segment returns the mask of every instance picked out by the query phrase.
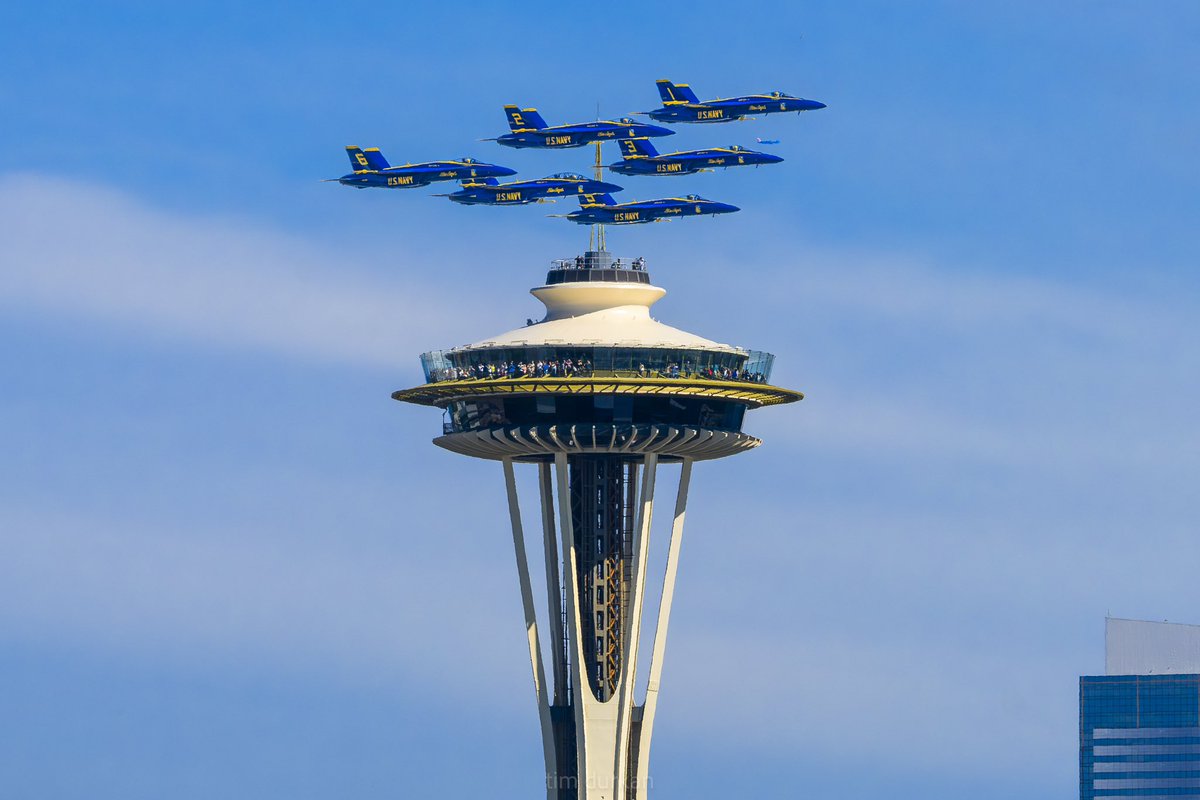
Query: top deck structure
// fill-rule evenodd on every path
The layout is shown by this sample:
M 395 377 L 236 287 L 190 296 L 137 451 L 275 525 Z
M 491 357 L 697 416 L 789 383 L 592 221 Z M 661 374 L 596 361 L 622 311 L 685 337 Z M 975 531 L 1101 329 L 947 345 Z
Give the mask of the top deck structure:
M 674 458 L 689 444 L 694 458 L 714 458 L 759 445 L 760 441 L 741 432 L 745 410 L 799 401 L 803 394 L 769 384 L 774 356 L 713 341 L 662 323 L 650 317 L 650 307 L 665 295 L 665 290 L 652 284 L 643 258 L 620 259 L 605 251 L 589 251 L 578 257 L 553 262 L 544 284 L 530 290 L 547 307 L 544 319 L 481 341 L 421 355 L 426 384 L 392 394 L 397 400 L 442 408 L 447 413 L 439 446 L 484 458 L 537 458 L 565 448 L 638 452 L 651 445 L 665 457 Z M 711 446 L 696 449 L 702 440 Z

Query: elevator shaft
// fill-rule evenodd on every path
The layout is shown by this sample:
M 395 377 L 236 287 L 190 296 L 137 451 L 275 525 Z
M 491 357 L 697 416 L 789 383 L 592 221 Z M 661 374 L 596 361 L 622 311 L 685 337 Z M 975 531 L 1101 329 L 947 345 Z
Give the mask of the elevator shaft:
M 583 667 L 593 694 L 602 702 L 609 700 L 616 692 L 625 658 L 625 627 L 628 619 L 629 583 L 631 577 L 634 516 L 636 505 L 637 464 L 608 454 L 569 457 L 571 514 L 577 559 L 578 602 L 581 626 L 580 639 L 583 646 Z

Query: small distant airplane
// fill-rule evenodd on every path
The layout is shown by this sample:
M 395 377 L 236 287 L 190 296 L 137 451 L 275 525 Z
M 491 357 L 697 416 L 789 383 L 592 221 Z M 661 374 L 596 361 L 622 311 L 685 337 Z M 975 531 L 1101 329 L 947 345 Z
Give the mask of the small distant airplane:
M 337 179 L 325 179 L 357 188 L 381 187 L 386 188 L 411 188 L 424 186 L 440 181 L 515 176 L 516 170 L 467 158 L 454 161 L 443 161 L 391 166 L 378 148 L 368 148 L 364 150 L 356 146 L 347 146 L 346 150 L 354 171 Z
M 515 105 L 506 105 L 504 108 L 512 133 L 481 141 L 494 141 L 504 146 L 516 148 L 573 148 L 601 141 L 674 135 L 674 131 L 659 126 L 641 123 L 629 118 L 562 125 L 549 127 L 534 107 L 522 109 Z
M 765 139 L 756 137 L 756 142 L 760 144 L 769 145 L 775 145 L 780 144 L 780 139 Z
M 546 178 L 502 184 L 491 178 L 473 181 L 464 181 L 462 189 L 451 194 L 437 195 L 447 197 L 453 202 L 470 205 L 476 204 L 493 205 L 522 205 L 531 203 L 553 201 L 546 199 L 564 196 L 618 192 L 623 190 L 622 186 L 590 179 L 575 173 L 559 173 Z
M 664 79 L 656 82 L 664 106 L 644 113 L 657 121 L 672 123 L 694 123 L 725 122 L 741 119 L 752 113 L 766 114 L 788 112 L 800 112 L 825 108 L 825 104 L 776 91 L 769 94 L 759 94 L 729 98 L 722 98 L 700 102 L 688 84 L 676 84 Z
M 775 155 L 763 153 L 732 145 L 726 148 L 715 148 L 660 154 L 649 141 L 641 139 L 619 141 L 622 151 L 622 162 L 607 166 L 609 170 L 626 175 L 686 175 L 721 167 L 727 168 L 733 166 L 771 164 L 782 162 L 783 158 Z
M 738 207 L 705 199 L 697 195 L 688 195 L 682 198 L 667 198 L 645 201 L 634 201 L 619 204 L 608 194 L 580 195 L 580 208 L 564 217 L 578 224 L 636 224 L 662 221 L 684 216 L 695 216 L 705 214 L 720 214 L 740 211 Z

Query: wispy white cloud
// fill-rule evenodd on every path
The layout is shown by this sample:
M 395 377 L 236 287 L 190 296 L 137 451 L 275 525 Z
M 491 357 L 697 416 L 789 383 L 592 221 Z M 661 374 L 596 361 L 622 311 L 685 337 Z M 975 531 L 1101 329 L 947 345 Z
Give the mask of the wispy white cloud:
M 381 279 L 364 268 L 370 258 L 382 256 L 377 247 L 348 244 L 342 248 L 256 227 L 255 221 L 197 217 L 154 210 L 123 193 L 108 188 L 40 175 L 0 176 L 0 305 L 43 313 L 81 317 L 169 338 L 375 367 L 391 367 L 451 333 L 434 287 L 422 281 L 414 264 L 396 263 L 394 278 Z M 395 247 L 385 257 L 396 258 Z
M 820 267 L 800 277 L 803 289 L 815 303 L 838 309 L 853 309 L 879 317 L 933 325 L 974 329 L 980 326 L 1047 323 L 1107 337 L 1118 336 L 1130 329 L 1142 330 L 1148 319 L 1137 307 L 1080 288 L 1022 276 L 1006 276 L 959 273 L 936 267 L 918 258 L 877 254 L 819 251 L 810 255 Z
M 1180 466 L 1196 463 L 1198 433 L 1191 423 L 1191 399 L 1200 389 L 1200 334 L 1192 323 L 1197 308 L 1191 298 L 1144 291 L 1136 297 L 1094 285 L 1084 288 L 1049 279 L 964 272 L 913 257 L 815 250 L 790 274 L 776 270 L 763 281 L 771 285 L 790 284 L 792 291 L 755 298 L 767 313 L 738 320 L 747 328 L 745 340 L 770 341 L 783 352 L 775 376 L 799 385 L 810 397 L 782 423 L 779 411 L 755 412 L 752 424 L 782 443 L 850 454 L 959 459 L 1058 470 L 1115 464 L 1152 469 L 1165 458 Z
M 521 626 L 507 571 L 472 553 L 456 558 L 438 548 L 339 547 L 328 541 L 288 541 L 269 531 L 179 523 L 167 528 L 60 512 L 8 509 L 3 516 L 4 535 L 0 536 L 0 628 L 6 641 L 47 642 L 118 653 L 155 662 L 200 664 L 210 668 L 311 675 L 397 691 L 399 687 L 428 686 L 459 703 L 476 702 L 486 695 L 494 708 L 511 709 L 519 702 L 504 690 L 516 676 L 528 677 L 522 666 Z
M 669 682 L 663 696 L 662 722 L 671 737 L 692 734 L 699 749 L 716 751 L 727 742 L 727 730 L 737 730 L 739 741 L 769 754 L 791 753 L 794 757 L 850 765 L 869 763 L 889 770 L 955 776 L 1010 770 L 1048 782 L 1059 782 L 1074 753 L 1069 723 L 1074 699 L 1070 692 L 1047 692 L 1046 676 L 1057 674 L 1058 663 L 1031 653 L 1000 654 L 966 640 L 957 645 L 933 645 L 916 638 L 907 643 L 874 641 L 870 631 L 789 635 L 771 643 L 727 629 L 709 634 L 685 629 L 673 644 Z M 678 664 L 704 664 L 702 669 L 677 669 Z

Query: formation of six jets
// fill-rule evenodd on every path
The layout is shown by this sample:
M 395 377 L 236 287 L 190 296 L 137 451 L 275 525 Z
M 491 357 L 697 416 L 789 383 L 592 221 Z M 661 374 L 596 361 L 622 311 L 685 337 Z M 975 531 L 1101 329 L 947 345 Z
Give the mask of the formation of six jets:
M 549 201 L 569 194 L 577 197 L 581 208 L 561 217 L 580 224 L 638 224 L 696 215 L 738 212 L 738 207 L 693 195 L 620 203 L 611 197 L 623 187 L 574 173 L 558 173 L 542 179 L 501 183 L 496 179 L 516 175 L 513 169 L 469 158 L 392 166 L 377 148 L 348 147 L 347 151 L 353 172 L 332 180 L 356 188 L 413 188 L 443 181 L 460 181 L 459 191 L 437 195 L 465 205 L 520 205 Z M 782 157 L 733 145 L 660 154 L 649 139 L 675 134 L 671 129 L 626 118 L 552 126 L 548 126 L 535 108 L 504 107 L 511 133 L 485 140 L 515 148 L 573 148 L 610 141 L 620 144 L 622 161 L 606 166 L 610 171 L 629 176 L 664 176 L 693 174 L 720 168 L 781 163 Z M 640 113 L 665 123 L 717 123 L 749 119 L 751 114 L 790 113 L 821 109 L 826 104 L 776 92 L 700 102 L 688 85 L 662 80 L 656 82 L 663 104 L 660 108 Z M 779 141 L 758 139 L 760 143 L 775 144 Z

